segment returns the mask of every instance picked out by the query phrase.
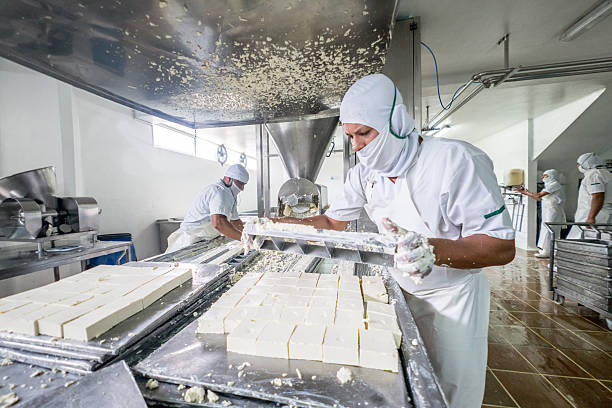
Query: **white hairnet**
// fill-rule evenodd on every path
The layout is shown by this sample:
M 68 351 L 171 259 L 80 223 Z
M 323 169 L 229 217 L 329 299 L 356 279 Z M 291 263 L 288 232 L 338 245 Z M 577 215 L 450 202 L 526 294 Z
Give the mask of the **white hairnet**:
M 583 169 L 587 170 L 596 168 L 603 165 L 603 162 L 599 156 L 595 153 L 589 152 L 582 155 L 578 157 L 577 162 Z
M 360 162 L 367 167 L 377 171 L 381 175 L 385 177 L 402 176 L 414 162 L 418 146 L 418 133 L 415 128 L 415 120 L 408 114 L 401 95 L 391 80 L 383 74 L 375 74 L 363 77 L 353 84 L 345 94 L 340 107 L 340 119 L 341 123 L 362 124 L 373 128 L 380 134 L 357 153 Z
M 246 184 L 249 180 L 249 175 L 247 169 L 243 165 L 239 164 L 235 164 L 230 166 L 229 166 L 225 172 L 225 177 L 229 177 L 237 180 Z
M 555 169 L 551 169 L 544 171 L 543 174 L 548 176 L 548 180 L 553 181 L 560 181 L 560 176 L 559 172 Z

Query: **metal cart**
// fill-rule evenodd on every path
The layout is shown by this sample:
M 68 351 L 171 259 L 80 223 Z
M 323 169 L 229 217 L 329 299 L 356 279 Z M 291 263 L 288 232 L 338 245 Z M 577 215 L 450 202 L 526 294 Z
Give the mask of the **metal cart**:
M 610 235 L 612 224 L 575 223 L 545 223 L 547 229 L 552 233 L 551 248 L 551 260 L 549 266 L 549 288 L 553 293 L 553 300 L 562 305 L 566 297 L 597 312 L 604 318 L 609 329 L 612 330 L 612 239 L 603 239 L 602 234 Z M 550 226 L 577 226 L 582 230 L 581 239 L 555 239 L 555 233 Z M 584 235 L 594 235 L 588 238 Z

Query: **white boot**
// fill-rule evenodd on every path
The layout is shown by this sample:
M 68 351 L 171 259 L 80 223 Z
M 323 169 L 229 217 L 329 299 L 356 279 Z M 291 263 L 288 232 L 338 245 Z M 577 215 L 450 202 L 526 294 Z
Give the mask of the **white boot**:
M 539 252 L 535 254 L 535 257 L 538 258 L 549 258 L 550 256 L 550 254 L 546 252 L 544 252 L 540 250 Z

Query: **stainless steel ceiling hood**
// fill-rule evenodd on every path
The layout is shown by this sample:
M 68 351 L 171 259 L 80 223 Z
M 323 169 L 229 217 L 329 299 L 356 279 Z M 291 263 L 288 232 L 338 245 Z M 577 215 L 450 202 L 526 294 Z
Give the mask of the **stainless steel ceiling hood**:
M 279 1 L 267 0 L 234 1 L 162 0 L 144 1 L 140 0 L 67 2 L 59 0 L 13 0 L 4 2 L 0 10 L 0 55 L 14 61 L 126 106 L 190 127 L 208 127 L 292 120 L 338 107 L 343 94 L 353 82 L 362 76 L 381 71 L 396 11 L 396 0 Z

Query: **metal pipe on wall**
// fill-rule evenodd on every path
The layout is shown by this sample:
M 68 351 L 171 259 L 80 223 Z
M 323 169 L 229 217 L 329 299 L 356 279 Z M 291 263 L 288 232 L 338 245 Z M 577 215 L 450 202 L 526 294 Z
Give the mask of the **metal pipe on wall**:
M 259 217 L 270 217 L 270 174 L 269 170 L 270 166 L 269 156 L 269 135 L 263 124 L 256 125 L 256 139 L 257 161 L 257 212 Z

